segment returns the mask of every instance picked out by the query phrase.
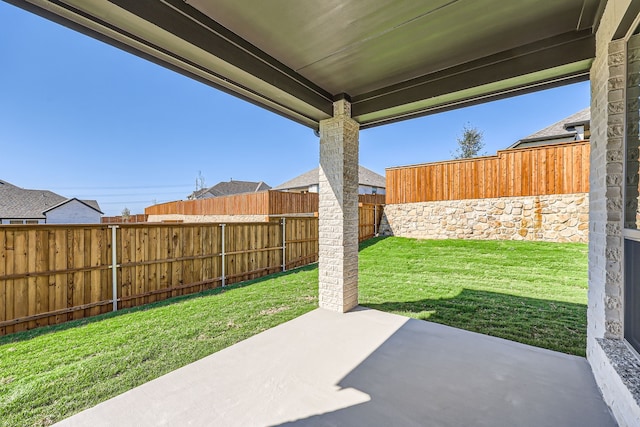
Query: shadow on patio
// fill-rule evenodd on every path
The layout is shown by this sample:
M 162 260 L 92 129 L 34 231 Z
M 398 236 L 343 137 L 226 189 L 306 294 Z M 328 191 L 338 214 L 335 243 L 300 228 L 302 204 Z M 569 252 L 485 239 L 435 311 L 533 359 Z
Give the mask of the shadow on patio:
M 497 338 L 364 308 L 343 315 L 318 309 L 143 385 L 66 420 L 59 425 L 213 425 L 236 426 L 294 425 L 441 426 L 615 426 L 593 379 L 589 365 L 583 358 L 533 347 Z
M 536 346 L 584 356 L 586 348 L 587 309 L 586 305 L 554 300 L 539 299 L 493 292 L 464 288 L 459 293 L 448 298 L 429 298 L 411 301 L 388 301 L 380 303 L 365 303 L 368 308 L 405 315 L 417 319 L 430 321 L 474 332 L 481 333 Z

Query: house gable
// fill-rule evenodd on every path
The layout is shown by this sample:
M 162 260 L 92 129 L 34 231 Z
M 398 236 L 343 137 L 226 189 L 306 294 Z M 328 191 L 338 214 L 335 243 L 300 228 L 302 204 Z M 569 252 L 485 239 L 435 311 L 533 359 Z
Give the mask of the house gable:
M 319 168 L 315 168 L 300 175 L 275 187 L 274 190 L 289 191 L 301 191 L 318 192 L 319 178 Z M 385 177 L 374 172 L 362 166 L 359 166 L 359 194 L 369 194 L 373 193 L 384 194 L 384 190 L 386 186 L 386 181 Z
M 100 223 L 102 212 L 98 209 L 85 201 L 74 198 L 70 198 L 50 208 L 43 212 L 46 218 L 46 222 L 49 224 L 87 224 Z
M 264 191 L 272 189 L 269 185 L 262 181 L 258 182 L 232 180 L 226 182 L 224 181 L 206 189 L 197 190 L 188 197 L 188 199 L 202 199 L 214 197 L 219 197 L 240 194 L 252 193 Z
M 579 140 L 589 139 L 590 129 L 590 106 L 580 111 L 553 124 L 530 135 L 516 142 L 508 148 L 521 148 L 574 141 Z

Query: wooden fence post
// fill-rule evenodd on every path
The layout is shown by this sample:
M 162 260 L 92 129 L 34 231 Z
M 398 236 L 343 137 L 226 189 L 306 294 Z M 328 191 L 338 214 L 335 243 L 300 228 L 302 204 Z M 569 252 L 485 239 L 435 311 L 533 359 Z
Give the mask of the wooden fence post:
M 375 238 L 378 234 L 377 214 L 377 204 L 374 204 L 374 236 Z
M 286 271 L 286 219 L 284 216 L 282 219 L 282 272 Z

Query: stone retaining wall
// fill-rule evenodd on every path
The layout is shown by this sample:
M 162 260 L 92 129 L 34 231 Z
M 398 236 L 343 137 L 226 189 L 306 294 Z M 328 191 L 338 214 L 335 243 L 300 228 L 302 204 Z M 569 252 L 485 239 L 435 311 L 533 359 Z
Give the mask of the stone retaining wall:
M 450 238 L 475 239 L 529 240 L 563 242 L 588 242 L 589 199 L 586 193 L 573 194 L 458 200 L 386 205 L 380 229 L 381 234 L 424 239 L 445 239 Z

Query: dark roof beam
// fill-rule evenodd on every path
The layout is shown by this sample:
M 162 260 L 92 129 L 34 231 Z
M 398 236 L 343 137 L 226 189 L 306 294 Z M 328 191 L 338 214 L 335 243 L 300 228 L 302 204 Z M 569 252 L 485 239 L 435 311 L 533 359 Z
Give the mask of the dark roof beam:
M 589 67 L 595 51 L 595 39 L 590 30 L 565 34 L 497 54 L 486 58 L 434 73 L 376 91 L 353 97 L 352 116 L 365 127 L 373 126 L 400 118 L 415 117 L 422 109 L 424 114 L 442 111 L 454 105 L 457 109 L 463 104 L 469 104 L 475 99 L 487 101 L 486 96 L 498 97 L 500 91 L 494 83 L 511 79 L 521 79 L 522 83 L 513 85 L 502 96 L 511 96 L 522 92 L 529 88 L 539 89 L 546 83 L 553 85 L 564 84 L 587 79 Z M 463 91 L 481 87 L 486 84 L 486 91 L 467 94 Z M 446 102 L 439 103 L 437 98 L 449 95 Z M 557 72 L 544 72 L 555 68 Z M 377 119 L 384 116 L 388 117 L 381 121 Z
M 189 5 L 182 0 L 162 0 L 161 2 L 171 7 L 164 7 L 156 0 L 109 0 L 113 3 L 196 46 L 208 52 L 226 62 L 238 68 L 246 71 L 285 92 L 290 93 L 312 106 L 331 115 L 332 111 L 332 95 L 240 37 Z

